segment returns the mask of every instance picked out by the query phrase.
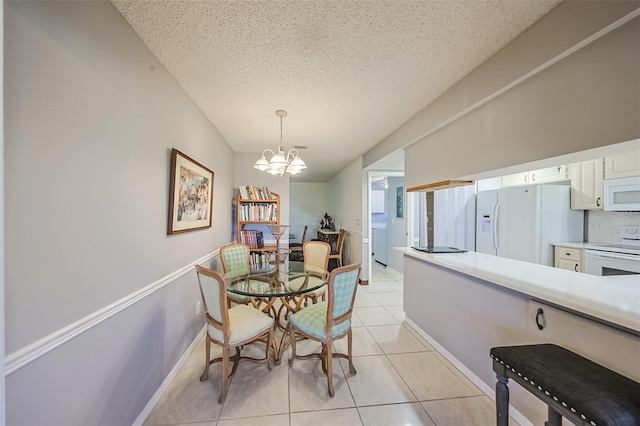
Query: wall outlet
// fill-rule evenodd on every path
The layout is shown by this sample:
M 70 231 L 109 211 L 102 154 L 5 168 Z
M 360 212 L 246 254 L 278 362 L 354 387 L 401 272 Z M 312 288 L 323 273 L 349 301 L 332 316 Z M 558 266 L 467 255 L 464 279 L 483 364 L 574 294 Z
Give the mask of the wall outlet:
M 196 315 L 200 315 L 202 310 L 202 304 L 199 300 L 196 304 Z

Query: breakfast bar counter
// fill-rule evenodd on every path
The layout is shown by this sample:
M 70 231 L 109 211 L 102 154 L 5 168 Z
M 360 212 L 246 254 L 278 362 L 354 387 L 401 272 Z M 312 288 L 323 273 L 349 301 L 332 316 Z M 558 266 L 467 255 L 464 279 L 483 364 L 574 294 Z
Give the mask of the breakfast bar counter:
M 406 255 L 484 280 L 502 287 L 522 293 L 538 300 L 550 303 L 582 315 L 588 316 L 597 321 L 601 321 L 635 334 L 640 335 L 640 277 L 636 275 L 625 275 L 604 277 L 573 272 L 561 269 L 474 252 L 447 254 L 427 254 L 411 248 L 395 248 Z
M 577 353 L 636 381 L 640 380 L 640 280 L 637 275 L 601 277 L 474 252 L 429 254 L 405 247 L 396 247 L 404 256 L 404 282 L 403 305 L 407 322 L 490 397 L 494 398 L 495 375 L 489 355 L 490 349 L 497 346 L 554 343 Z M 519 424 L 544 424 L 547 412 L 546 406 L 534 396 L 514 387 L 511 394 L 512 416 Z

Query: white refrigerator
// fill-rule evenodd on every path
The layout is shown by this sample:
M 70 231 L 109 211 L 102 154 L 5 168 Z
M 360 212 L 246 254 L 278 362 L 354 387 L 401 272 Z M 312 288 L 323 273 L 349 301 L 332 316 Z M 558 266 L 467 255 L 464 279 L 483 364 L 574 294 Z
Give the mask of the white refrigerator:
M 584 211 L 570 210 L 570 187 L 566 185 L 549 185 L 507 187 L 495 190 L 478 192 L 476 208 L 476 251 L 508 258 L 552 266 L 554 265 L 553 248 L 552 243 L 561 242 L 583 242 Z

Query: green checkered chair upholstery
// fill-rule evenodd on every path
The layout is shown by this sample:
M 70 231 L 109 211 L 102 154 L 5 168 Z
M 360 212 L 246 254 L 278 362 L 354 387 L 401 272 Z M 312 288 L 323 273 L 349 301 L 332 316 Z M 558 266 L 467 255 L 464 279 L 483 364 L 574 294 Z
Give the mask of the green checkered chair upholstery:
M 346 358 L 349 363 L 350 373 L 357 374 L 352 361 L 352 344 L 351 317 L 360 274 L 360 264 L 352 264 L 334 269 L 329 275 L 327 286 L 327 301 L 322 301 L 306 307 L 290 316 L 288 326 L 292 352 L 289 362 L 291 368 L 295 359 L 321 358 L 323 369 L 327 377 L 329 396 L 334 397 L 334 391 L 332 381 L 332 358 Z M 296 355 L 296 334 L 300 334 L 306 338 L 320 342 L 322 346 L 321 352 L 302 356 Z M 347 336 L 348 354 L 333 353 L 333 341 Z
M 245 244 L 234 243 L 223 246 L 220 250 L 220 256 L 225 276 L 227 279 L 240 278 L 247 276 L 249 274 L 250 252 L 249 246 Z M 249 296 L 241 295 L 230 292 L 228 292 L 228 298 L 233 302 L 239 304 L 247 304 L 251 301 Z
M 208 379 L 209 366 L 216 362 L 222 362 L 222 388 L 219 399 L 221 405 L 225 400 L 231 380 L 237 371 L 237 364 L 242 360 L 253 362 L 266 362 L 269 370 L 272 368 L 269 353 L 272 343 L 274 328 L 274 322 L 272 318 L 259 310 L 247 305 L 240 304 L 230 308 L 227 298 L 228 294 L 224 277 L 215 271 L 196 265 L 196 270 L 207 323 L 206 346 L 205 356 L 206 360 L 205 368 L 200 380 L 204 381 Z M 257 358 L 241 356 L 242 348 L 255 341 L 266 341 L 265 358 Z M 222 347 L 222 356 L 210 361 L 210 354 L 211 342 Z M 231 357 L 230 352 L 235 347 L 235 355 Z M 230 360 L 235 364 L 231 367 Z

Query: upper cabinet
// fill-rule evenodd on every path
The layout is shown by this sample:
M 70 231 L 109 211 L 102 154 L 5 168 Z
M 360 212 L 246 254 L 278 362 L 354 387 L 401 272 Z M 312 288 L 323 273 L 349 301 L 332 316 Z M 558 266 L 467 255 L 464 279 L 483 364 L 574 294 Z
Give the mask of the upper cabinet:
M 619 178 L 640 176 L 640 152 L 633 152 L 631 153 L 622 154 L 605 158 L 604 177 L 606 179 L 612 179 Z
M 512 186 L 517 186 L 531 184 L 549 183 L 563 181 L 570 179 L 567 165 L 560 165 L 541 169 L 518 173 L 502 176 L 501 183 L 503 187 Z
M 592 160 L 573 164 L 570 166 L 571 186 L 571 209 L 578 210 L 603 210 L 603 166 L 604 162 L 601 157 L 600 159 Z
M 575 163 L 570 166 L 571 186 L 571 208 L 578 210 L 603 210 L 604 202 L 604 180 L 628 177 L 640 176 L 640 152 L 632 152 L 598 159 Z
M 563 165 L 536 170 L 530 172 L 530 177 L 531 183 L 546 183 L 564 181 L 570 179 L 569 175 L 568 166 Z
M 572 164 L 567 166 L 563 165 L 534 170 L 502 176 L 499 183 L 503 187 L 562 182 L 571 181 L 571 209 L 578 210 L 604 210 L 604 184 L 605 180 L 640 176 L 640 151 L 608 156 Z
M 371 190 L 371 213 L 385 213 L 385 190 Z
M 504 176 L 501 179 L 501 183 L 503 187 L 512 186 L 516 186 L 525 185 L 530 183 L 530 172 L 525 172 L 517 173 Z

